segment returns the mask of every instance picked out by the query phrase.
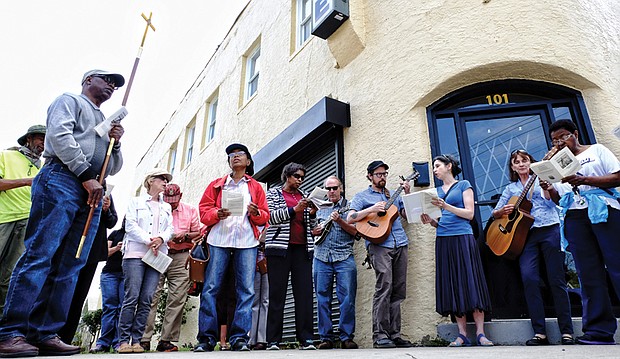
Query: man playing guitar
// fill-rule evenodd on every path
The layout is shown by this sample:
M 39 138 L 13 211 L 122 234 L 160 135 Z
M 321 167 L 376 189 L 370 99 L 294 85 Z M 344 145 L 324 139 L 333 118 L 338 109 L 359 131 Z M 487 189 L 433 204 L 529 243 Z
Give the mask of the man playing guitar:
M 406 280 L 408 256 L 408 239 L 402 226 L 400 218 L 396 218 L 386 239 L 383 243 L 375 244 L 366 242 L 371 264 L 375 270 L 376 280 L 372 314 L 373 328 L 373 348 L 411 347 L 413 343 L 401 338 L 401 321 L 400 304 L 406 297 Z M 380 160 L 371 162 L 367 168 L 367 177 L 371 184 L 367 189 L 356 194 L 351 202 L 348 218 L 349 223 L 359 222 L 371 214 L 379 214 L 385 211 L 385 206 L 391 193 L 385 188 L 389 166 Z M 406 218 L 402 201 L 399 197 L 393 205 L 397 207 L 401 216 Z M 410 192 L 410 185 L 406 181 L 401 184 L 406 194 Z

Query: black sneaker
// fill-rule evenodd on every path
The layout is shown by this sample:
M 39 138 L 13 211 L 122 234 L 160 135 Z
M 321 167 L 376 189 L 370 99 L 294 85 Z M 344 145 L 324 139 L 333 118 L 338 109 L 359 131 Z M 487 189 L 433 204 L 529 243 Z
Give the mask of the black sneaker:
M 171 352 L 178 351 L 178 347 L 170 342 L 171 341 L 164 341 L 160 340 L 156 348 L 156 351 L 161 352 Z
M 525 344 L 527 346 L 545 346 L 550 345 L 550 343 L 547 337 L 543 338 L 538 336 L 534 336 L 534 337 L 526 341 Z
M 397 338 L 392 339 L 393 343 L 399 348 L 406 348 L 413 347 L 413 345 L 409 340 L 405 340 L 399 337 Z
M 88 352 L 92 354 L 101 353 L 107 353 L 110 351 L 110 347 L 108 346 L 101 345 L 97 345 Z
M 280 350 L 278 342 L 270 342 L 267 347 L 266 350 Z
M 305 340 L 301 345 L 300 349 L 303 350 L 314 350 L 318 349 L 314 346 L 314 344 L 312 340 Z
M 242 339 L 239 339 L 232 345 L 231 350 L 234 351 L 250 351 L 246 341 Z
M 195 352 L 211 352 L 214 350 L 214 346 L 212 344 L 208 343 L 200 343 L 196 345 L 193 350 Z
M 613 336 L 598 336 L 590 334 L 585 334 L 575 338 L 575 343 L 583 345 L 614 345 L 615 343 Z
M 396 348 L 396 347 L 395 343 L 391 340 L 387 338 L 382 338 L 384 339 L 380 339 L 373 343 L 373 348 L 383 349 L 392 348 Z

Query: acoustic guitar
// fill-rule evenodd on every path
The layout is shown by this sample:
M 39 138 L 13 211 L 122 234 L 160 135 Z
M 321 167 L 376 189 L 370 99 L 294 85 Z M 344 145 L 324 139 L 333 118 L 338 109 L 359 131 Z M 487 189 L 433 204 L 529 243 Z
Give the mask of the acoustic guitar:
M 520 195 L 511 197 L 507 204 L 514 204 L 514 210 L 509 214 L 498 219 L 494 219 L 488 228 L 486 234 L 486 242 L 488 246 L 495 255 L 504 257 L 510 259 L 516 259 L 521 253 L 527 238 L 528 233 L 534 221 L 530 213 L 533 204 L 526 198 L 527 194 L 537 179 L 537 175 L 533 174 L 525 185 Z M 558 148 L 554 146 L 545 156 L 542 160 L 547 160 L 557 153 Z
M 355 223 L 356 228 L 362 237 L 374 244 L 382 244 L 387 238 L 391 231 L 392 225 L 398 216 L 399 215 L 397 206 L 393 205 L 395 201 L 401 193 L 404 187 L 403 187 L 402 183 L 397 190 L 393 193 L 391 197 L 386 203 L 383 211 L 381 212 L 368 214 L 365 218 Z M 400 178 L 405 182 L 417 179 L 420 175 L 414 168 L 414 172 L 406 178 Z
M 318 239 L 316 240 L 314 244 L 316 245 L 320 245 L 326 238 L 330 231 L 333 225 L 333 221 L 331 217 L 331 215 L 327 220 L 323 222 L 323 230 L 320 235 Z M 346 207 L 343 207 L 338 210 L 338 214 L 340 215 L 347 212 L 349 210 L 349 206 L 344 206 Z

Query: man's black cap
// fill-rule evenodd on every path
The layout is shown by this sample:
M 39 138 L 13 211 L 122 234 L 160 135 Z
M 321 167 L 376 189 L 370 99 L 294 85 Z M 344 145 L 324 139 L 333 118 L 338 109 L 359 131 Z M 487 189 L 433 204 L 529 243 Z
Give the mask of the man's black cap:
M 249 164 L 246 168 L 246 173 L 251 176 L 255 173 L 254 172 L 253 161 L 250 153 L 248 149 L 245 145 L 237 143 L 234 143 L 227 146 L 226 151 L 227 155 L 231 153 L 236 150 L 244 151 L 247 157 L 250 161 L 250 166 Z
M 371 173 L 378 168 L 383 166 L 387 171 L 389 168 L 389 166 L 382 161 L 381 160 L 377 160 L 370 163 L 367 168 L 367 172 L 370 173 Z

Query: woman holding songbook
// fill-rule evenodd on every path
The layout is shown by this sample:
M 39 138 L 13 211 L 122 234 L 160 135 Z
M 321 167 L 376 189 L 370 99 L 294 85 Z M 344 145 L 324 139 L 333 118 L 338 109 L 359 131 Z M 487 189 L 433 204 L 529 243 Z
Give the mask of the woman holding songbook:
M 458 161 L 449 155 L 441 155 L 433 158 L 433 172 L 436 178 L 443 181 L 443 185 L 437 188 L 438 198 L 432 200 L 432 204 L 441 208 L 442 216 L 438 219 L 431 218 L 428 214 L 421 214 L 422 223 L 431 225 L 437 229 L 436 245 L 435 249 L 436 259 L 436 311 L 443 316 L 455 315 L 460 335 L 448 346 L 453 347 L 469 346 L 473 343 L 467 338 L 466 323 L 466 313 L 472 313 L 476 327 L 476 344 L 483 346 L 494 346 L 484 333 L 484 311 L 489 311 L 491 306 L 488 291 L 478 248 L 470 222 L 474 215 L 474 196 L 472 186 L 467 180 L 457 181 L 455 177 L 461 172 Z
M 583 334 L 575 339 L 576 344 L 616 344 L 613 337 L 617 327 L 617 321 L 612 310 L 607 283 L 608 273 L 616 293 L 620 298 L 620 242 L 618 238 L 620 231 L 620 193 L 614 188 L 620 186 L 620 163 L 617 157 L 607 148 L 601 144 L 583 145 L 579 143 L 579 133 L 575 124 L 570 120 L 558 120 L 550 125 L 549 132 L 553 144 L 561 149 L 566 147 L 574 154 L 581 164 L 581 168 L 577 174 L 563 178 L 561 183 L 550 184 L 541 181 L 541 188 L 548 190 L 553 201 L 559 205 L 564 219 L 563 233 L 568 243 L 568 249 L 573 255 L 581 286 L 581 293 L 583 308 Z
M 168 182 L 172 180 L 172 175 L 165 170 L 155 169 L 147 175 L 144 181 L 144 186 L 147 190 L 147 195 L 132 198 L 128 206 L 125 224 L 126 232 L 123 245 L 123 260 L 122 265 L 124 277 L 124 299 L 119 318 L 119 353 L 139 353 L 144 352 L 144 348 L 140 345 L 150 310 L 152 299 L 160 278 L 160 272 L 147 264 L 142 259 L 150 252 L 156 256 L 168 253 L 166 244 L 173 234 L 172 210 L 170 205 L 163 201 L 162 194 Z
M 534 336 L 524 344 L 531 346 L 550 345 L 546 332 L 544 304 L 540 284 L 541 280 L 540 271 L 541 261 L 544 262 L 549 286 L 552 294 L 561 335 L 561 343 L 565 345 L 573 344 L 573 330 L 567 286 L 564 269 L 564 262 L 565 256 L 560 244 L 559 219 L 555 204 L 550 199 L 549 193 L 541 189 L 529 166 L 536 161 L 526 150 L 515 150 L 511 153 L 508 165 L 508 174 L 511 182 L 504 190 L 495 208 L 492 213 L 495 219 L 505 218 L 510 215 L 516 210 L 514 201 L 508 201 L 512 198 L 521 196 L 524 191 L 528 191 L 525 198 L 533 204 L 529 214 L 534 218 L 534 222 L 530 227 L 522 253 L 518 258 L 525 296 Z

